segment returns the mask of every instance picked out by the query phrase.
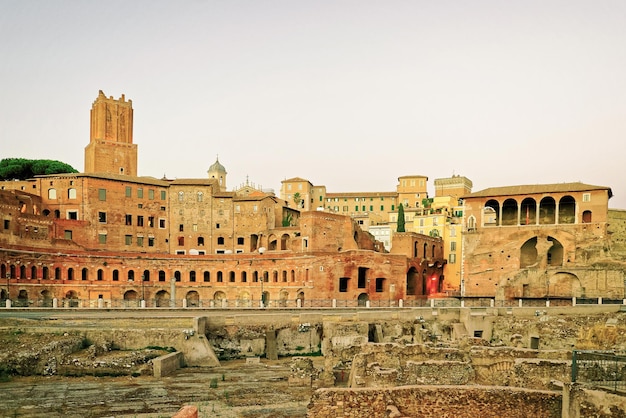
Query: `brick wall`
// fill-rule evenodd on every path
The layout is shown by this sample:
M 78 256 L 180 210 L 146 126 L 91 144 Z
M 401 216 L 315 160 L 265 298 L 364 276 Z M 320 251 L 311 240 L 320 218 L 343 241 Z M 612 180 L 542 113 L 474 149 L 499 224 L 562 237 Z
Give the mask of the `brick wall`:
M 319 389 L 313 395 L 308 407 L 307 417 L 313 418 L 356 417 L 381 417 L 397 411 L 403 416 L 411 417 L 500 418 L 549 418 L 561 418 L 561 392 L 533 391 L 517 388 L 474 386 L 406 386 L 386 389 Z

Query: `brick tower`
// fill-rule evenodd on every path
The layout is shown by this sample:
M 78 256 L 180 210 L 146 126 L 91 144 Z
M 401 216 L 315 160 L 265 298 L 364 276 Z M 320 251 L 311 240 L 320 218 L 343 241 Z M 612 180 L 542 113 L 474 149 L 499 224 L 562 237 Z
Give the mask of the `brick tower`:
M 100 89 L 97 99 L 94 102 L 91 109 L 90 142 L 85 149 L 85 173 L 102 173 L 137 176 L 137 145 L 133 143 L 133 112 L 131 100 L 126 101 L 124 94 L 116 101 L 111 95 L 108 99 Z

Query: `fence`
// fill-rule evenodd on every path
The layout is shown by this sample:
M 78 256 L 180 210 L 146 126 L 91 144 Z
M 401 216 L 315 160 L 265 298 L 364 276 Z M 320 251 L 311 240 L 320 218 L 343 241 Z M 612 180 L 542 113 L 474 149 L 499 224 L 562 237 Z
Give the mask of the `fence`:
M 35 300 L 16 298 L 9 301 L 0 299 L 0 307 L 29 308 L 111 308 L 115 309 L 136 308 L 199 308 L 208 309 L 215 308 L 222 309 L 235 308 L 239 309 L 246 308 L 368 308 L 484 308 L 492 307 L 499 308 L 521 308 L 525 307 L 540 308 L 561 306 L 626 304 L 624 300 L 611 300 L 599 298 L 543 299 L 525 299 L 497 300 L 487 297 L 461 298 L 435 298 L 429 299 L 425 297 L 416 299 L 402 300 L 330 299 L 287 299 L 265 300 L 263 304 L 259 299 L 254 300 L 200 299 L 189 298 L 172 300 L 168 298 L 147 299 L 143 301 L 139 299 L 39 299 Z
M 572 356 L 572 382 L 585 384 L 589 386 L 614 391 L 622 391 L 626 390 L 626 355 L 600 351 L 574 350 Z

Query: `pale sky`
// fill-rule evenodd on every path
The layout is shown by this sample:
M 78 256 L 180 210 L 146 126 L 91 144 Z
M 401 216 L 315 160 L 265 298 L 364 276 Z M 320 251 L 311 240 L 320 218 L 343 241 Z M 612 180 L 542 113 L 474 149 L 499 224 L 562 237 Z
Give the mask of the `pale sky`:
M 89 111 L 100 89 L 108 96 L 131 98 L 134 110 L 134 142 L 139 146 L 139 175 L 174 178 L 204 178 L 217 155 L 227 170 L 229 189 L 247 180 L 279 193 L 282 179 L 301 176 L 331 192 L 394 191 L 399 176 L 414 174 L 428 175 L 431 195 L 434 179 L 458 174 L 472 179 L 475 192 L 489 187 L 579 181 L 613 188 L 609 207 L 626 209 L 626 0 L 422 1 L 418 0 L 248 1 L 64 1 L 0 0 L 0 158 L 12 157 L 57 159 L 84 170 L 84 148 L 89 142 Z

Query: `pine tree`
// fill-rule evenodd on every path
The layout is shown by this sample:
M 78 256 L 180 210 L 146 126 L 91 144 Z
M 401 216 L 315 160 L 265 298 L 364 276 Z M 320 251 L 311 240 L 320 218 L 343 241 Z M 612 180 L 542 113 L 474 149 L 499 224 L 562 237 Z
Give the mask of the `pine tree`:
M 397 230 L 397 232 L 406 232 L 405 229 L 405 217 L 404 213 L 403 204 L 400 204 L 398 208 Z

